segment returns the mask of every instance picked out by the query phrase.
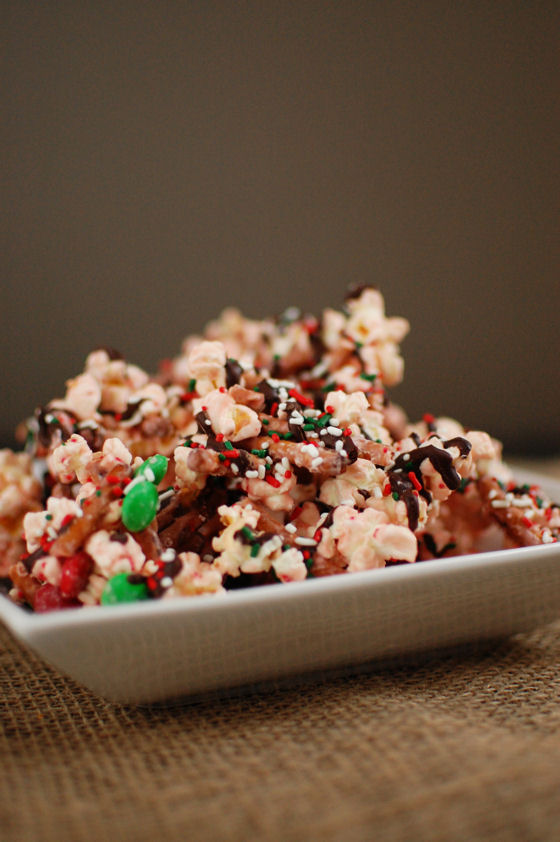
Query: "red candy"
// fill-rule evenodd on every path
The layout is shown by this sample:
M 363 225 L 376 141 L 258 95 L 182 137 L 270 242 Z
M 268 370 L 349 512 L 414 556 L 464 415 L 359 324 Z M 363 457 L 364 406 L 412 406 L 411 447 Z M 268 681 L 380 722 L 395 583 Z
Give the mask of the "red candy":
M 41 586 L 36 592 L 33 604 L 34 612 L 41 613 L 45 613 L 51 611 L 75 606 L 75 601 L 64 598 L 59 588 L 49 583 Z
M 79 553 L 64 561 L 62 568 L 62 573 L 59 586 L 62 597 L 69 598 L 76 598 L 81 591 L 85 588 L 93 566 L 91 558 L 84 553 Z

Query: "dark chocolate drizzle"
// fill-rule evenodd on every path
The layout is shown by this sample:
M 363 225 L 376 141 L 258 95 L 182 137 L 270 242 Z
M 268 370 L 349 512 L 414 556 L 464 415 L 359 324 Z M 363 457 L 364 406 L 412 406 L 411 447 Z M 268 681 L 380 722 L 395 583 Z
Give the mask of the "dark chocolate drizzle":
M 233 358 L 228 358 L 225 365 L 226 377 L 226 386 L 228 389 L 235 385 L 239 384 L 243 371 L 241 366 L 238 361 Z
M 39 548 L 33 552 L 23 559 L 22 558 L 22 562 L 28 573 L 31 573 L 33 567 L 36 561 L 48 554 L 41 548 Z
M 279 391 L 274 387 L 265 379 L 264 379 L 259 382 L 255 388 L 265 396 L 265 408 L 268 413 L 274 404 L 275 403 L 280 403 L 280 398 Z
M 350 436 L 344 436 L 343 448 L 346 455 L 350 464 L 354 463 L 357 459 L 359 454 L 358 448 Z
M 413 531 L 417 530 L 419 519 L 419 504 L 418 495 L 415 491 L 413 484 L 408 475 L 390 472 L 388 477 L 392 492 L 397 494 L 398 496 L 406 505 L 409 528 Z

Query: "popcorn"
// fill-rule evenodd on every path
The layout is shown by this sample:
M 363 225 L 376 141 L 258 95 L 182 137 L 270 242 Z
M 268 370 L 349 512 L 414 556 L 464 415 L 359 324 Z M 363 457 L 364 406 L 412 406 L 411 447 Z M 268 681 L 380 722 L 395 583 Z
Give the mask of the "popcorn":
M 68 381 L 66 396 L 40 409 L 29 425 L 30 455 L 0 451 L 0 572 L 12 579 L 11 597 L 37 610 L 145 599 L 195 598 L 224 594 L 234 587 L 303 581 L 309 577 L 356 572 L 480 551 L 497 542 L 504 547 L 554 543 L 560 539 L 560 510 L 536 486 L 517 486 L 501 457 L 501 445 L 483 431 L 467 430 L 455 419 L 428 415 L 413 425 L 390 399 L 386 388 L 400 381 L 404 370 L 399 344 L 409 330 L 407 320 L 386 316 L 382 294 L 368 287 L 351 293 L 343 311 L 325 310 L 320 320 L 289 307 L 278 319 L 249 320 L 230 307 L 200 335 L 186 338 L 176 359 L 165 360 L 155 378 L 108 349 L 97 349 L 88 356 L 84 372 Z M 33 459 L 46 470 L 42 483 L 32 475 Z

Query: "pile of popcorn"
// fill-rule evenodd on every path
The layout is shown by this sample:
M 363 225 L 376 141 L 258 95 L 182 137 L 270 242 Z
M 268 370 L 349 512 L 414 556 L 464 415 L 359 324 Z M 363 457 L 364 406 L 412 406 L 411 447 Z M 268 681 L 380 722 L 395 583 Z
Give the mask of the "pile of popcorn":
M 556 542 L 560 533 L 560 511 L 537 486 L 518 485 L 501 459 L 501 445 L 484 432 L 467 430 L 453 419 L 426 414 L 419 423 L 410 423 L 402 409 L 391 402 L 386 389 L 401 381 L 404 367 L 398 346 L 410 327 L 405 319 L 386 317 L 382 295 L 375 288 L 363 287 L 350 292 L 341 312 L 327 308 L 319 319 L 291 307 L 276 319 L 252 320 L 229 308 L 199 336 L 187 337 L 177 358 L 165 360 L 154 378 L 110 349 L 97 349 L 88 355 L 84 372 L 68 382 L 65 396 L 37 410 L 28 424 L 25 452 L 0 451 L 0 583 L 11 599 L 38 612 L 68 607 L 220 593 L 235 588 L 359 571 L 480 551 Z

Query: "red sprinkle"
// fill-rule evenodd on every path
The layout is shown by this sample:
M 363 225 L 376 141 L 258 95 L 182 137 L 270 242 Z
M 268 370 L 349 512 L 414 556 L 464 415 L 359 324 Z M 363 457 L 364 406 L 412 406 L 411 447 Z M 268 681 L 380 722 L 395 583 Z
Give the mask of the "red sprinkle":
M 423 415 L 423 419 L 426 424 L 430 424 L 434 423 L 435 419 L 434 415 L 430 413 L 426 413 Z
M 295 399 L 301 404 L 308 407 L 313 408 L 314 404 L 313 400 L 304 396 L 299 392 L 293 388 L 289 390 L 288 394 Z
M 276 433 L 272 433 L 271 437 L 274 442 L 276 443 L 280 441 L 279 435 Z
M 545 509 L 545 516 L 548 521 L 552 518 L 552 506 L 551 508 L 550 506 Z
M 219 387 L 219 392 L 222 393 L 222 394 L 226 392 L 226 388 L 223 386 L 221 387 Z
M 530 529 L 534 526 L 534 523 L 527 517 L 523 517 L 522 520 L 523 525 Z
M 278 402 L 274 402 L 271 407 L 270 411 L 270 415 L 274 416 L 278 408 Z
M 272 486 L 272 487 L 276 488 L 280 487 L 281 483 L 274 477 L 268 474 L 265 478 L 266 482 Z
M 185 392 L 180 397 L 181 401 L 186 402 L 191 400 L 198 395 L 197 394 L 196 392 Z
M 224 436 L 222 433 L 218 433 L 215 437 L 217 442 L 223 442 L 224 438 Z
M 413 471 L 408 472 L 408 476 L 417 491 L 419 492 L 422 490 L 422 486 L 418 479 Z
M 333 406 L 330 405 L 325 407 L 327 413 L 332 414 L 334 414 L 335 411 Z
M 348 428 L 348 427 L 344 429 L 343 434 L 345 437 L 349 437 L 350 436 L 352 432 L 350 428 Z
M 106 480 L 109 484 L 115 485 L 116 484 L 120 484 L 121 480 L 119 477 L 111 474 L 107 475 Z
M 388 483 L 384 486 L 383 491 L 383 496 L 389 496 L 392 492 L 391 485 Z
M 123 489 L 118 486 L 114 486 L 111 491 L 114 497 L 121 497 L 123 494 Z
M 289 470 L 286 470 L 284 476 L 287 479 L 291 478 L 292 474 L 293 473 Z

